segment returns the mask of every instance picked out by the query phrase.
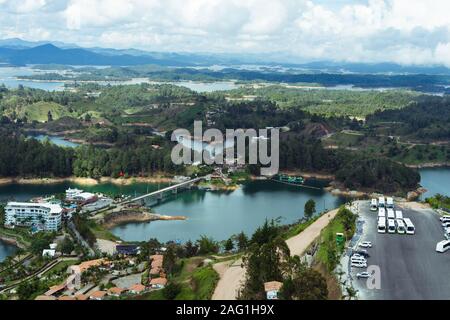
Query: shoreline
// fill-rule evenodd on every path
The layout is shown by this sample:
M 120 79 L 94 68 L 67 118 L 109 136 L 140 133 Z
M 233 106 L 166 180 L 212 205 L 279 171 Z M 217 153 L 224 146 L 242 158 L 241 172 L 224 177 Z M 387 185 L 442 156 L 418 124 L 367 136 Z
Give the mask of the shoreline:
M 450 167 L 450 162 L 443 162 L 439 163 L 426 163 L 415 165 L 407 165 L 405 164 L 406 167 L 416 169 L 422 169 L 439 168 L 443 168 Z
M 121 225 L 132 223 L 139 223 L 155 221 L 178 221 L 188 219 L 184 216 L 171 216 L 151 213 L 145 212 L 144 213 L 138 212 L 132 212 L 124 214 L 116 215 L 102 222 L 101 226 L 109 230 Z
M 22 249 L 26 249 L 26 246 L 21 243 L 17 240 L 11 237 L 0 234 L 0 241 L 5 243 L 9 245 L 15 246 L 17 248 Z
M 57 184 L 66 182 L 70 182 L 82 186 L 93 186 L 106 183 L 110 183 L 116 185 L 131 185 L 135 183 L 168 183 L 172 182 L 172 177 L 157 176 L 151 177 L 141 177 L 121 178 L 117 178 L 103 177 L 99 179 L 77 177 L 73 177 L 59 178 L 0 178 L 0 185 L 17 184 L 27 185 L 52 184 Z

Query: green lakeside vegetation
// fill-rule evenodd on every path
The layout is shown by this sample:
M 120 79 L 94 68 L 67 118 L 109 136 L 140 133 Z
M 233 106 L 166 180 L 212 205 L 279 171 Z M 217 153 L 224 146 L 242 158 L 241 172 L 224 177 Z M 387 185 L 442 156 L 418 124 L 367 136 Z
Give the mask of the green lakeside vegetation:
M 274 102 L 263 100 L 235 103 L 229 103 L 215 94 L 201 95 L 187 89 L 168 85 L 142 85 L 106 87 L 91 85 L 81 88 L 79 92 L 58 92 L 52 93 L 34 89 L 22 88 L 15 90 L 2 89 L 0 105 L 3 110 L 1 147 L 4 151 L 0 156 L 0 177 L 62 177 L 73 176 L 94 178 L 151 176 L 158 173 L 171 174 L 186 174 L 188 168 L 174 165 L 170 159 L 170 153 L 174 143 L 169 140 L 169 135 L 164 136 L 152 135 L 153 128 L 191 127 L 194 120 L 212 121 L 215 127 L 223 130 L 229 128 L 262 128 L 272 126 L 289 126 L 289 131 L 280 135 L 280 167 L 284 170 L 303 170 L 313 172 L 338 173 L 339 180 L 347 187 L 373 188 L 381 192 L 400 192 L 415 188 L 419 180 L 417 173 L 385 158 L 373 157 L 351 151 L 325 149 L 319 138 L 338 128 L 359 127 L 360 123 L 344 118 L 325 118 L 310 114 L 296 107 L 280 108 Z M 54 120 L 50 112 L 46 123 L 30 122 L 25 118 L 14 117 L 6 111 L 40 101 L 62 104 L 71 114 L 78 115 Z M 19 134 L 26 130 L 51 130 L 55 132 L 68 132 L 68 138 L 84 139 L 89 142 L 104 144 L 103 148 L 95 145 L 83 146 L 75 149 L 58 147 L 49 143 L 40 143 L 32 139 L 25 139 Z M 375 183 L 358 175 L 360 171 L 369 168 L 376 173 L 403 172 L 392 182 L 387 175 L 379 176 Z M 139 123 L 131 126 L 122 120 L 129 118 L 123 111 L 140 106 L 144 109 L 135 115 Z M 259 166 L 249 166 L 244 174 L 232 177 L 235 184 L 247 174 L 258 174 Z M 93 90 L 102 90 L 98 97 L 88 95 Z M 344 167 L 349 158 L 353 160 L 353 165 Z M 11 106 L 11 100 L 17 101 Z
M 356 215 L 344 207 L 341 207 L 336 216 L 322 232 L 321 237 L 321 241 L 317 255 L 318 261 L 324 265 L 330 273 L 334 271 L 345 248 L 345 241 L 337 244 L 336 237 L 336 233 L 342 233 L 347 241 L 352 238 L 356 230 Z
M 443 209 L 449 212 L 450 212 L 450 197 L 439 194 L 437 194 L 433 197 L 430 197 L 425 200 L 425 202 L 429 204 L 432 208 L 437 209 Z

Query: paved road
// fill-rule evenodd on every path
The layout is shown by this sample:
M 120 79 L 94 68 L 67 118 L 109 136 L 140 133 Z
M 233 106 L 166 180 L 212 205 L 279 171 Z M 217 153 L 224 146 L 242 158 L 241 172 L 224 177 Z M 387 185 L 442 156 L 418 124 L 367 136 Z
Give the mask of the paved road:
M 360 216 L 363 221 L 361 241 L 372 241 L 374 247 L 368 250 L 371 256 L 368 260 L 368 265 L 379 265 L 381 273 L 381 290 L 368 290 L 366 284 L 366 280 L 354 280 L 355 288 L 359 290 L 359 299 L 368 300 L 413 300 L 450 299 L 450 253 L 440 254 L 435 251 L 436 243 L 443 240 L 443 230 L 437 215 L 433 210 L 405 207 L 401 208 L 405 216 L 411 219 L 416 228 L 416 234 L 411 236 L 394 234 L 377 234 L 377 213 L 370 212 L 368 201 L 360 205 Z M 353 276 L 359 271 L 354 270 Z
M 215 269 L 218 273 L 220 278 L 211 300 L 235 300 L 237 294 L 245 279 L 245 269 L 241 267 L 242 260 L 240 259 L 234 262 L 224 262 L 213 265 Z M 297 255 L 301 257 L 304 253 L 319 236 L 321 232 L 337 214 L 338 210 L 337 209 L 325 214 L 299 234 L 287 240 L 286 242 L 291 252 L 292 256 Z

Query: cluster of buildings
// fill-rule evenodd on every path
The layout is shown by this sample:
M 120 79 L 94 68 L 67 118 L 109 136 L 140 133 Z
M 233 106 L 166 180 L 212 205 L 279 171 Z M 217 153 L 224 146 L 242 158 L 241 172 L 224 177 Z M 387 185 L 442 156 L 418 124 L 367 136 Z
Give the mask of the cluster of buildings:
M 163 261 L 164 257 L 165 256 L 157 254 L 159 255 L 153 255 L 150 257 L 151 261 L 150 269 L 149 274 L 150 281 L 149 283 L 152 289 L 161 289 L 165 287 L 167 283 L 167 280 L 166 275 L 164 272 L 163 265 Z
M 91 205 L 96 209 L 95 204 L 99 201 L 99 197 L 93 193 L 85 192 L 81 189 L 66 189 L 66 195 L 65 202 L 69 204 L 63 206 L 62 202 L 53 198 L 38 198 L 34 199 L 29 202 L 8 202 L 5 208 L 5 220 L 4 224 L 6 228 L 23 227 L 31 227 L 32 233 L 43 231 L 50 231 L 48 232 L 58 231 L 61 227 L 64 214 L 69 214 L 74 211 L 79 207 L 85 207 Z M 105 198 L 99 206 L 109 206 L 113 201 Z
M 96 267 L 102 270 L 110 270 L 114 268 L 114 263 L 105 259 L 98 259 L 85 261 L 77 265 L 72 265 L 67 268 L 68 278 L 61 284 L 50 287 L 43 295 L 36 297 L 36 300 L 103 300 L 109 297 L 120 297 L 125 294 L 132 295 L 139 295 L 151 290 L 161 289 L 165 287 L 167 283 L 167 279 L 163 269 L 163 255 L 154 255 L 150 257 L 150 280 L 147 286 L 140 283 L 133 284 L 127 288 L 121 288 L 117 286 L 102 290 L 94 290 L 87 293 L 83 293 L 81 277 L 83 273 L 92 268 Z

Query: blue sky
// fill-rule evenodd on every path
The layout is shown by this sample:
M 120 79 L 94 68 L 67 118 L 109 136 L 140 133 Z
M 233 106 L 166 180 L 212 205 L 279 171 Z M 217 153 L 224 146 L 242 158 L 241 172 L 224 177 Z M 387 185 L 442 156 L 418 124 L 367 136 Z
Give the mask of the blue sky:
M 135 48 L 153 51 L 242 53 L 276 54 L 300 61 L 323 60 L 362 62 L 394 62 L 404 64 L 444 64 L 450 67 L 450 0 L 444 0 L 314 0 L 107 0 L 0 0 L 0 39 L 18 37 L 27 40 L 51 40 L 67 42 L 89 47 L 95 46 L 119 48 Z

